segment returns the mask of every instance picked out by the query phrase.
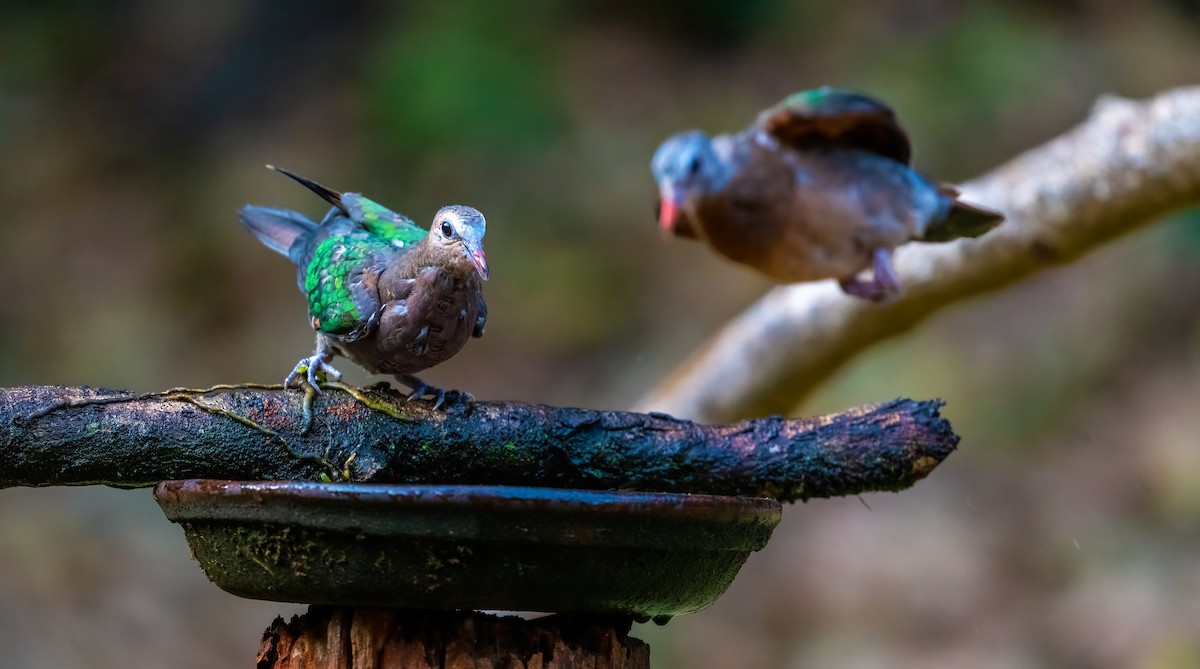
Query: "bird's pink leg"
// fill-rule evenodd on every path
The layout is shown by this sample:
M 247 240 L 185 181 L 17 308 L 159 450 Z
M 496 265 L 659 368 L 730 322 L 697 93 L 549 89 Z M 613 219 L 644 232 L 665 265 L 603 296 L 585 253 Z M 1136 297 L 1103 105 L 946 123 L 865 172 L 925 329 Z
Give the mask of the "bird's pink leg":
M 888 248 L 880 248 L 875 250 L 873 257 L 874 281 L 888 296 L 897 295 L 901 290 L 901 282 L 895 271 L 892 259 L 892 250 Z
M 879 248 L 873 252 L 873 278 L 869 281 L 864 281 L 854 277 L 850 277 L 839 280 L 839 285 L 844 292 L 850 295 L 871 301 L 880 302 L 898 295 L 901 290 L 901 283 L 895 271 L 892 261 L 892 250 L 887 248 Z

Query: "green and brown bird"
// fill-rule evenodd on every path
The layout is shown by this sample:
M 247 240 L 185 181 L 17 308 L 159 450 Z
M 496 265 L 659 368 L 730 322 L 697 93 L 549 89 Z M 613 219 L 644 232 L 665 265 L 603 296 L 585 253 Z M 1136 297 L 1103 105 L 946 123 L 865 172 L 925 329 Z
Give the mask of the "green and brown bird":
M 650 165 L 660 191 L 659 224 L 664 234 L 704 240 L 718 253 L 784 283 L 836 278 L 846 293 L 871 300 L 883 300 L 900 293 L 901 286 L 892 264 L 892 250 L 910 241 L 938 242 L 981 235 L 1002 222 L 1001 214 L 961 201 L 953 187 L 933 183 L 910 168 L 911 145 L 890 108 L 869 96 L 827 87 L 798 93 L 762 112 L 751 126 L 736 134 L 711 137 L 697 130 L 671 136 L 657 150 Z M 873 271 L 869 279 L 858 278 L 867 268 Z
M 298 383 L 317 390 L 320 374 L 336 381 L 342 375 L 330 365 L 334 355 L 345 356 L 371 373 L 393 375 L 412 390 L 409 399 L 434 396 L 436 409 L 446 400 L 447 391 L 428 385 L 413 375 L 447 360 L 461 350 L 469 338 L 482 336 L 488 312 L 482 293 L 482 284 L 489 276 L 482 241 L 487 223 L 481 213 L 469 206 L 453 205 L 439 209 L 428 232 L 408 219 L 356 193 L 340 193 L 284 169 L 268 166 L 298 181 L 334 206 L 320 223 L 290 210 L 247 205 L 238 210 L 241 222 L 269 248 L 285 256 L 298 266 L 298 284 L 307 297 L 311 325 L 317 333 L 316 351 L 300 361 L 285 380 L 285 387 Z

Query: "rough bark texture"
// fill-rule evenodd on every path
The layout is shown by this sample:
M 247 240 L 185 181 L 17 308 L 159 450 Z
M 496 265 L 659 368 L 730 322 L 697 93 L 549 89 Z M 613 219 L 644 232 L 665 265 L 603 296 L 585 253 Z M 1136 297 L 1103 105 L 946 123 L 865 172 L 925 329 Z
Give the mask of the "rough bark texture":
M 405 404 L 395 391 L 373 388 L 363 398 L 375 406 L 330 388 L 316 402 L 311 428 L 306 432 L 300 391 L 268 390 L 169 391 L 151 396 L 83 388 L 37 386 L 0 389 L 0 487 L 99 484 L 126 487 L 148 486 L 167 479 L 314 480 L 322 476 L 379 483 L 437 483 L 513 485 L 769 496 L 785 501 L 906 488 L 925 476 L 955 448 L 958 438 L 938 412 L 940 401 L 897 400 L 818 418 L 791 420 L 776 417 L 708 427 L 665 416 L 498 402 L 459 404 L 434 412 L 424 403 Z
M 936 245 L 910 245 L 899 250 L 896 264 L 906 291 L 902 297 L 884 305 L 844 296 L 832 281 L 777 287 L 727 325 L 638 403 L 638 410 L 656 410 L 707 422 L 729 421 L 756 415 L 788 412 L 835 370 L 870 345 L 902 332 L 951 303 L 1010 284 L 1039 271 L 1068 262 L 1106 242 L 1183 207 L 1200 203 L 1200 86 L 1169 91 L 1143 103 L 1116 98 L 1102 98 L 1086 122 L 1054 140 L 963 186 L 964 199 L 1001 211 L 1007 216 L 1006 223 L 979 239 Z
M 643 642 L 628 636 L 629 623 L 608 625 L 603 621 L 554 617 L 531 621 L 513 617 L 503 618 L 476 613 L 409 612 L 396 610 L 312 607 L 309 612 L 286 623 L 280 617 L 265 631 L 256 667 L 262 669 L 561 669 L 587 667 L 593 669 L 649 669 L 649 647 Z

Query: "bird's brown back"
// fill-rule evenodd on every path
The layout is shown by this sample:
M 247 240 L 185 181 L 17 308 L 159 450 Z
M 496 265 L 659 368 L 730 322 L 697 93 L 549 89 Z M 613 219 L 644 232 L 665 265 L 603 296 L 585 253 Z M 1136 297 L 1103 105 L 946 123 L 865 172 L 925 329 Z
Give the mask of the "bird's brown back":
M 890 179 L 887 174 L 863 170 L 846 159 L 847 152 L 796 151 L 746 137 L 741 140 L 733 158 L 738 168 L 724 188 L 697 199 L 694 216 L 703 237 L 720 253 L 733 260 L 753 266 L 774 279 L 791 282 L 850 276 L 868 267 L 873 248 L 893 247 L 914 238 L 914 225 L 904 184 Z

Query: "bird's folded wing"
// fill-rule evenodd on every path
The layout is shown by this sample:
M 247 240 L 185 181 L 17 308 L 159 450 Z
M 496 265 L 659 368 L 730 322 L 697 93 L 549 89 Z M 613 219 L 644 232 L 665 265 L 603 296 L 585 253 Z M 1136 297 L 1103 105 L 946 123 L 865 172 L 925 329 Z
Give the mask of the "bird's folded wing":
M 405 248 L 418 242 L 428 234 L 426 230 L 417 225 L 410 219 L 383 206 L 357 193 L 343 193 L 341 199 L 351 219 L 377 237 L 399 248 Z
M 865 95 L 831 87 L 824 87 L 794 94 L 760 113 L 752 129 L 766 132 L 785 146 L 801 150 L 825 148 L 849 148 L 872 152 L 906 164 L 911 160 L 911 145 L 907 135 L 900 126 L 891 108 L 880 101 Z
M 389 258 L 396 252 L 395 248 L 380 240 L 356 238 L 346 235 L 326 237 L 314 250 L 305 275 L 305 291 L 308 296 L 310 318 L 314 330 L 351 342 L 371 333 L 376 326 L 381 303 L 378 288 L 378 279 Z

